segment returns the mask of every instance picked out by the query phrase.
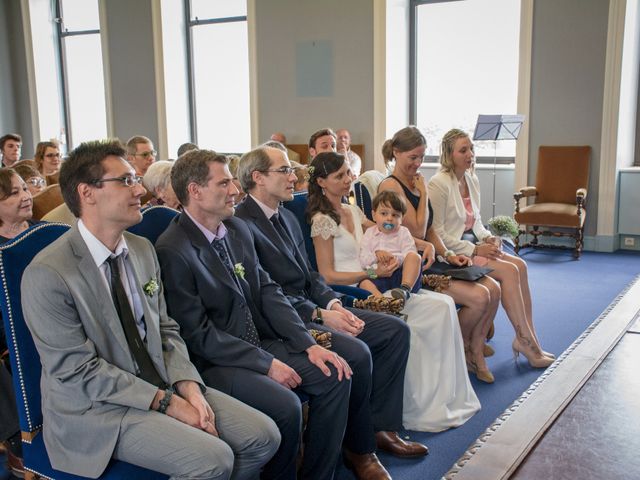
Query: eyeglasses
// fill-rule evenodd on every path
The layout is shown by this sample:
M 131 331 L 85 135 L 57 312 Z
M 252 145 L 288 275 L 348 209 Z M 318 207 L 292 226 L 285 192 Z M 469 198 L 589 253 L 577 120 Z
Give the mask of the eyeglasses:
M 259 172 L 266 173 L 266 172 L 281 173 L 287 175 L 287 176 L 292 174 L 293 173 L 297 170 L 297 168 L 291 167 L 285 167 L 287 166 L 276 169 L 270 169 L 262 170 Z
M 157 155 L 157 151 L 153 150 L 144 152 L 138 153 L 131 154 L 134 156 L 141 156 L 145 158 L 145 159 L 151 157 L 151 156 L 155 157 Z
M 94 180 L 90 183 L 94 185 L 98 185 L 107 182 L 120 182 L 123 186 L 130 187 L 142 184 L 143 177 L 139 176 L 121 176 L 123 177 L 118 177 L 102 179 L 98 179 Z
M 33 177 L 29 179 L 25 182 L 35 187 L 43 187 L 46 185 L 46 181 L 42 178 L 38 177 Z
M 60 157 L 60 153 L 51 153 L 43 155 L 48 158 L 58 158 Z

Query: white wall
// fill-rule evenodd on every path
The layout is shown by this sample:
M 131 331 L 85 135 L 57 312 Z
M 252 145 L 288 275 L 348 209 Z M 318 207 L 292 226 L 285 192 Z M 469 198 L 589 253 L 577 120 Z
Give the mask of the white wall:
M 603 109 L 603 96 L 609 0 L 536 0 L 534 5 L 529 160 L 529 184 L 535 184 L 538 147 L 542 145 L 590 145 L 592 149 L 587 217 L 585 235 L 594 235 L 597 223 L 598 181 Z
M 35 144 L 39 139 L 34 138 L 30 108 L 27 73 L 24 33 L 22 25 L 22 13 L 19 0 L 0 0 L 0 136 L 6 133 L 19 133 L 23 139 L 22 158 L 33 158 Z
M 258 141 L 265 141 L 274 131 L 284 131 L 289 143 L 306 143 L 313 132 L 324 127 L 350 129 L 353 143 L 365 144 L 365 163 L 367 167 L 372 161 L 373 131 L 373 3 L 369 0 L 328 0 L 320 2 L 313 0 L 271 0 L 255 2 L 257 78 Z M 300 62 L 296 59 L 297 51 L 313 41 L 328 42 L 331 52 L 329 56 L 318 55 L 324 75 L 329 72 L 332 85 L 327 96 L 300 96 L 298 83 Z M 323 90 L 326 82 L 320 85 L 307 85 L 308 90 Z
M 159 137 L 157 91 L 155 70 L 152 16 L 152 0 L 101 0 L 101 28 L 104 39 L 102 45 L 107 47 L 102 56 L 107 58 L 108 66 L 105 70 L 106 81 L 110 84 L 111 99 L 108 108 L 111 113 L 112 125 L 110 134 L 118 137 L 124 142 L 133 135 L 143 135 L 149 137 L 157 145 Z

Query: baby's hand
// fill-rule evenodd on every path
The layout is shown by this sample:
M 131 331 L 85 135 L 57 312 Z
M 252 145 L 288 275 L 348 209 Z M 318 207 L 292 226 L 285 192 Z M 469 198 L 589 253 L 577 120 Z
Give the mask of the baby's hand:
M 394 257 L 391 253 L 383 250 L 376 250 L 375 253 L 377 259 L 377 263 L 385 264 L 385 265 L 392 261 Z

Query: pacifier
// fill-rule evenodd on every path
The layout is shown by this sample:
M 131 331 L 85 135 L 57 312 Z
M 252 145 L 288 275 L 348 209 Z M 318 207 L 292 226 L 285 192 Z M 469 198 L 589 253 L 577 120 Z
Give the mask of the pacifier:
M 391 223 L 385 223 L 387 222 L 383 223 L 383 228 L 386 230 L 393 230 L 395 227 L 395 225 Z

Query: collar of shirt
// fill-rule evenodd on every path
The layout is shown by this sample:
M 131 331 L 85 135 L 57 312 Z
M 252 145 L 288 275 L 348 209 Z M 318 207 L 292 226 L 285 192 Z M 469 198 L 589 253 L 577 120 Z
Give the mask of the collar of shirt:
M 252 195 L 250 193 L 249 196 L 253 199 L 263 212 L 268 219 L 272 219 L 271 218 L 274 214 L 279 213 L 277 209 L 275 210 L 265 204 Z
M 223 239 L 227 233 L 227 229 L 225 225 L 221 222 L 219 224 L 215 232 L 213 232 L 197 221 L 193 216 L 189 214 L 188 210 L 184 209 L 182 213 L 186 214 L 203 234 L 207 240 L 210 245 L 214 240 L 219 239 Z
M 78 221 L 78 230 L 86 245 L 94 261 L 98 267 L 101 267 L 104 263 L 106 259 L 115 254 L 117 256 L 124 252 L 126 257 L 128 253 L 128 248 L 124 236 L 121 235 L 120 239 L 116 247 L 115 252 L 111 252 L 98 238 L 93 235 L 83 223 L 80 218 Z
M 377 225 L 370 227 L 374 229 L 373 235 L 376 237 L 389 235 L 389 233 L 383 232 L 380 229 Z M 395 231 L 394 233 L 396 233 Z

